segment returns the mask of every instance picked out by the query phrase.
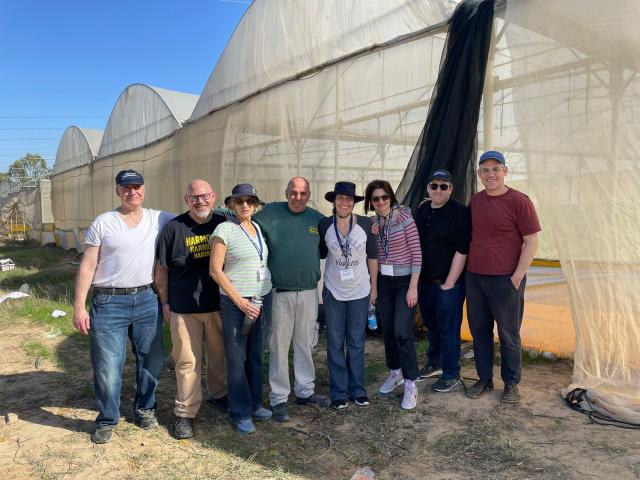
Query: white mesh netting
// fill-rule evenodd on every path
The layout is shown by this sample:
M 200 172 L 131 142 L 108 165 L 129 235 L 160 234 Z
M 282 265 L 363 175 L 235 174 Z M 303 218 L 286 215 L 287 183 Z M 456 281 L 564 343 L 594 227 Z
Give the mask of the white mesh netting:
M 282 199 L 287 180 L 295 174 L 310 179 L 313 198 L 325 213 L 330 207 L 321 197 L 338 180 L 354 180 L 360 191 L 373 178 L 384 178 L 398 185 L 424 123 L 447 29 L 443 23 L 454 2 L 442 0 L 399 1 L 377 0 L 346 2 L 335 0 L 307 2 L 264 0 L 251 5 L 198 101 L 191 120 L 174 134 L 147 147 L 112 155 L 53 177 L 53 200 L 56 229 L 86 228 L 96 215 L 115 206 L 113 176 L 122 168 L 137 168 L 146 176 L 147 205 L 179 212 L 183 187 L 194 177 L 208 178 L 224 198 L 236 182 L 252 181 L 265 201 Z M 568 281 L 577 340 L 573 386 L 586 387 L 600 405 L 624 419 L 640 421 L 640 295 L 637 291 L 640 267 L 636 238 L 640 212 L 637 205 L 640 101 L 640 41 L 635 25 L 640 24 L 640 4 L 631 0 L 604 3 L 596 0 L 510 0 L 496 12 L 495 39 L 479 128 L 479 149 L 493 147 L 506 152 L 510 169 L 508 184 L 528 193 L 536 203 L 544 227 L 538 257 L 559 258 Z

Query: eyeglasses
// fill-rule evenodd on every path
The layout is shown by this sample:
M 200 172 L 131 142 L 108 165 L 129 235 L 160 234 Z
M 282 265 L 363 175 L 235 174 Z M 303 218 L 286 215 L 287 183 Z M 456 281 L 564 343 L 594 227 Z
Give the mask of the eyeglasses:
M 240 206 L 244 204 L 245 202 L 248 206 L 252 206 L 256 204 L 256 203 L 255 199 L 251 198 L 234 198 L 233 201 L 235 205 Z
M 213 192 L 209 192 L 202 194 L 198 195 L 188 194 L 187 196 L 188 200 L 192 203 L 196 203 L 199 199 L 205 202 L 209 200 L 213 194 Z
M 450 186 L 450 185 L 445 183 L 441 184 L 436 183 L 432 183 L 428 185 L 431 190 L 438 190 L 438 187 L 441 191 L 445 191 L 449 190 Z
M 382 194 L 384 195 L 376 196 L 372 197 L 371 201 L 377 203 L 379 202 L 386 201 L 390 199 L 390 195 L 388 194 Z

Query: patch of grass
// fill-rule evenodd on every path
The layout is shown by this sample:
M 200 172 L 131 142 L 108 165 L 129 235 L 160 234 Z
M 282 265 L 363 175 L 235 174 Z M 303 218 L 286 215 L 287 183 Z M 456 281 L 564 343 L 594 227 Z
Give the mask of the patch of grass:
M 14 246 L 0 245 L 0 258 L 11 258 L 16 265 L 16 269 L 0 273 L 0 289 L 7 291 L 16 291 L 25 283 L 29 285 L 29 293 L 61 302 L 71 304 L 73 297 L 74 283 L 79 259 L 76 255 L 56 248 L 25 246 Z
M 446 466 L 451 469 L 464 472 L 471 478 L 567 478 L 567 472 L 555 465 L 546 465 L 539 459 L 533 457 L 531 451 L 523 444 L 515 439 L 515 435 L 511 435 L 507 428 L 484 418 L 469 418 L 466 429 L 444 434 L 437 438 L 432 444 L 432 448 L 445 458 Z
M 33 296 L 21 299 L 5 301 L 0 309 L 0 324 L 13 322 L 15 318 L 26 318 L 30 320 L 34 323 L 45 327 L 50 330 L 52 335 L 62 335 L 69 336 L 77 333 L 73 327 L 72 322 L 72 306 L 68 303 L 57 302 L 44 298 Z M 62 317 L 55 318 L 50 315 L 55 310 L 62 310 L 68 314 Z
M 21 347 L 25 354 L 26 355 L 31 358 L 36 358 L 52 360 L 55 358 L 55 354 L 50 348 L 43 344 L 38 342 L 28 340 L 24 340 L 21 345 Z
M 548 365 L 558 363 L 564 360 L 554 355 L 550 358 L 547 353 L 540 350 L 536 351 L 523 349 L 521 353 L 521 358 L 522 366 L 537 365 Z
M 365 364 L 365 384 L 368 385 L 378 381 L 381 374 L 387 370 L 384 360 L 373 360 L 370 358 L 368 358 Z
M 425 358 L 426 358 L 427 352 L 429 347 L 429 343 L 426 339 L 421 341 L 415 342 L 416 353 L 420 364 L 420 359 Z
M 618 446 L 612 445 L 607 443 L 597 442 L 592 440 L 587 442 L 590 446 L 590 447 L 599 452 L 601 452 L 609 456 L 619 456 L 628 454 L 628 449 Z

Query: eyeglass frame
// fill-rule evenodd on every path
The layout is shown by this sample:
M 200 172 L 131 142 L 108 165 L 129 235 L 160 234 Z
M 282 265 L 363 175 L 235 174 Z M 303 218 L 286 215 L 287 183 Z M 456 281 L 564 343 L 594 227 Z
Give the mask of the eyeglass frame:
M 212 191 L 197 195 L 191 194 L 187 194 L 186 197 L 189 202 L 194 204 L 199 200 L 201 200 L 205 202 L 209 201 L 214 193 Z
M 429 183 L 428 186 L 431 191 L 435 191 L 439 190 L 445 192 L 449 190 L 449 189 L 453 186 L 448 183 L 439 183 L 441 184 L 435 183 Z

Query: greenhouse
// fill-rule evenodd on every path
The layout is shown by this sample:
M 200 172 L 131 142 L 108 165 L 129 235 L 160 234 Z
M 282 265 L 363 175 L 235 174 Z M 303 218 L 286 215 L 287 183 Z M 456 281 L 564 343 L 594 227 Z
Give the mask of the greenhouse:
M 199 97 L 141 85 L 130 85 L 117 100 L 95 158 L 85 149 L 90 139 L 73 126 L 63 135 L 52 180 L 52 199 L 56 230 L 63 232 L 86 229 L 96 215 L 116 206 L 112 180 L 119 169 L 134 168 L 145 174 L 148 207 L 180 212 L 183 187 L 193 178 L 209 179 L 218 192 L 227 193 L 238 182 L 252 182 L 266 201 L 281 200 L 288 179 L 297 174 L 309 179 L 316 206 L 326 214 L 330 204 L 320 200 L 338 179 L 354 181 L 360 191 L 374 178 L 383 178 L 404 189 L 414 178 L 412 158 L 421 138 L 444 57 L 451 13 L 458 2 L 442 0 L 295 1 L 257 0 L 247 10 Z M 536 203 L 543 227 L 539 257 L 559 259 L 566 278 L 576 334 L 574 385 L 588 390 L 595 404 L 625 420 L 640 420 L 640 295 L 635 287 L 640 281 L 640 261 L 637 244 L 640 207 L 635 198 L 640 186 L 638 161 L 640 150 L 640 42 L 638 5 L 632 0 L 605 2 L 594 0 L 510 0 L 495 3 L 475 138 L 478 151 L 496 149 L 505 152 L 509 169 L 508 184 L 527 193 Z M 444 157 L 435 165 L 473 173 L 477 151 L 462 164 Z

